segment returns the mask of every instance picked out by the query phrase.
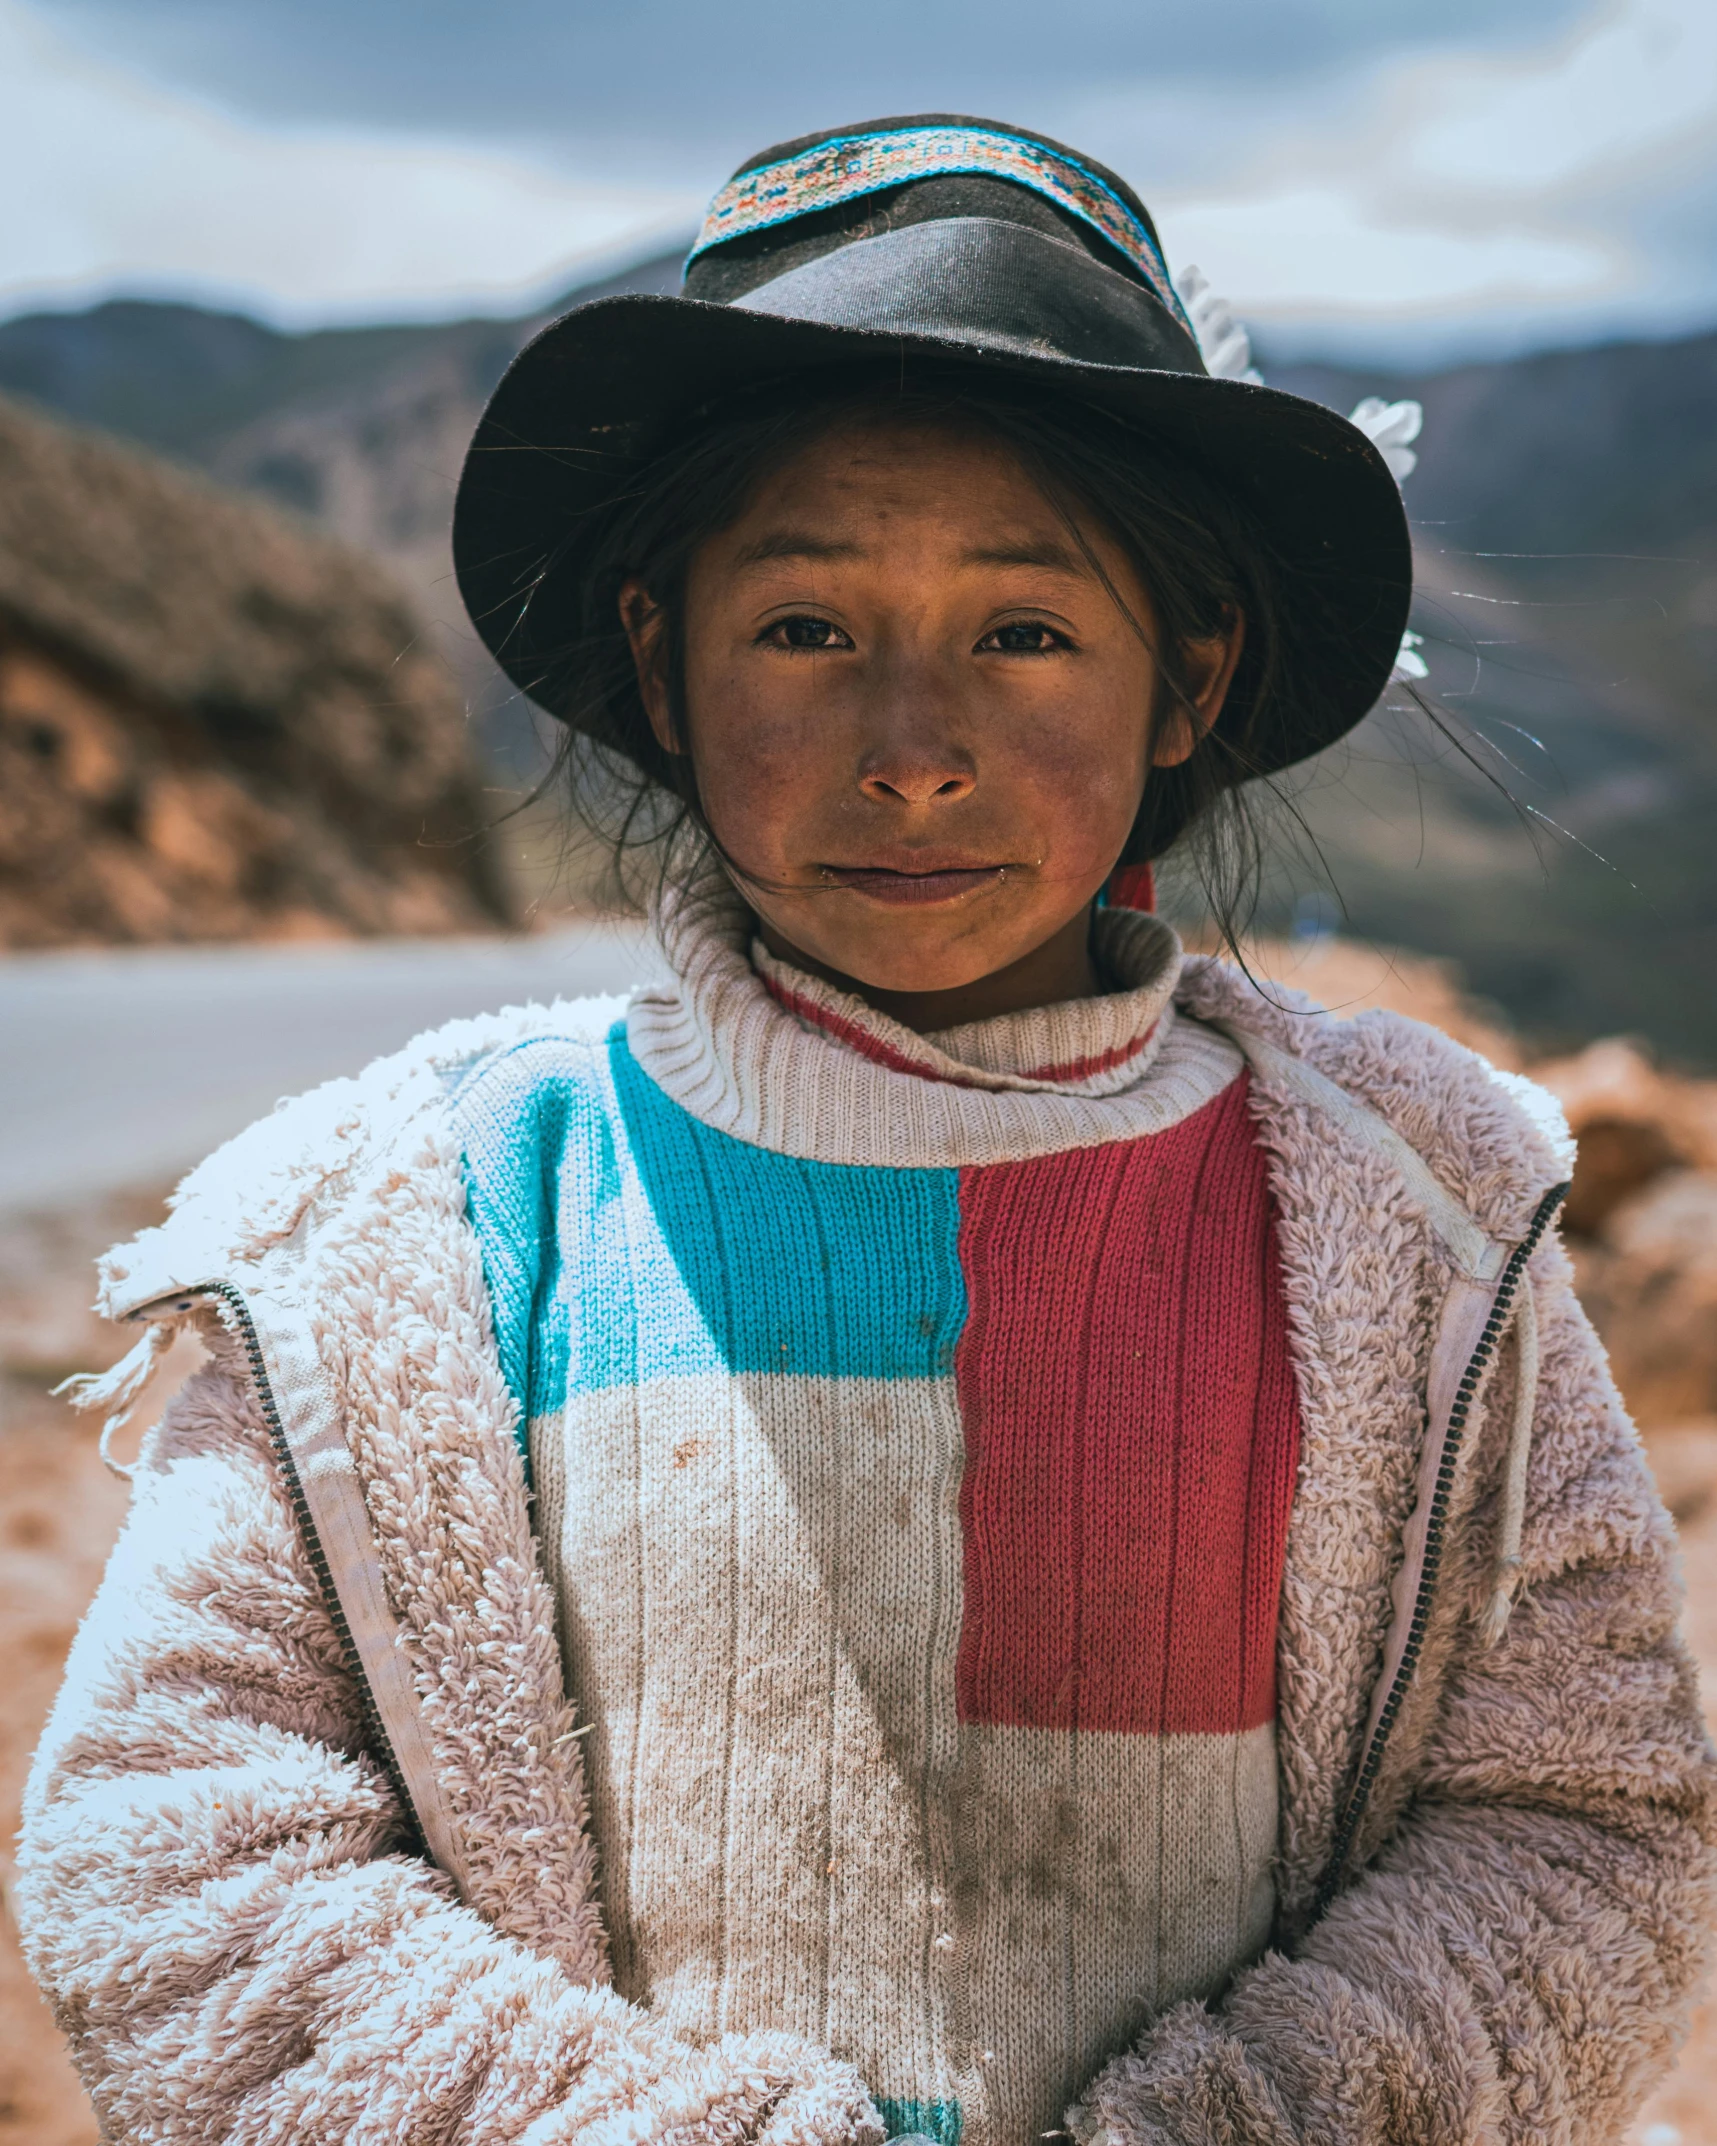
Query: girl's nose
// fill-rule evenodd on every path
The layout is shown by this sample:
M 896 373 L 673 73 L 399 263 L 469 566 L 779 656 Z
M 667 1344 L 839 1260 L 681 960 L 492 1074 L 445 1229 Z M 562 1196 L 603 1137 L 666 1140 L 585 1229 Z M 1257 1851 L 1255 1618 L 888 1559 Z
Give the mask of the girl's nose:
M 977 776 L 971 755 L 963 746 L 917 737 L 874 743 L 861 757 L 857 778 L 862 792 L 873 801 L 917 805 L 958 800 L 971 793 Z

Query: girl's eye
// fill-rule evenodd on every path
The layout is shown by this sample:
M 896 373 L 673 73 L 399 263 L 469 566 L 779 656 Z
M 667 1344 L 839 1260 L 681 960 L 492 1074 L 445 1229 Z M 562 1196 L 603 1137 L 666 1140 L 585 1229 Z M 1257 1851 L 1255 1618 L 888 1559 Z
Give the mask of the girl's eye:
M 998 627 L 977 644 L 977 652 L 993 652 L 1013 654 L 1045 654 L 1072 646 L 1067 636 L 1041 622 L 1017 621 Z
M 827 619 L 811 615 L 795 615 L 775 621 L 762 636 L 767 645 L 796 650 L 817 650 L 850 649 L 854 645 L 849 636 Z

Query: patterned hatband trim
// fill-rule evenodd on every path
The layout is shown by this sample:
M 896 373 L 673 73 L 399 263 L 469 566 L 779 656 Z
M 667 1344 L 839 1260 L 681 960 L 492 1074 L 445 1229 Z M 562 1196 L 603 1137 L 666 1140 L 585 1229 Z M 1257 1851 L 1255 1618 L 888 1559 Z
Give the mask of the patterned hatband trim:
M 687 264 L 712 247 L 884 189 L 936 176 L 971 174 L 1002 178 L 1029 188 L 1092 226 L 1138 268 L 1190 337 L 1197 340 L 1160 252 L 1143 221 L 1101 178 L 1073 159 L 1032 140 L 995 131 L 963 128 L 917 128 L 882 134 L 837 137 L 798 155 L 736 176 L 713 199 Z

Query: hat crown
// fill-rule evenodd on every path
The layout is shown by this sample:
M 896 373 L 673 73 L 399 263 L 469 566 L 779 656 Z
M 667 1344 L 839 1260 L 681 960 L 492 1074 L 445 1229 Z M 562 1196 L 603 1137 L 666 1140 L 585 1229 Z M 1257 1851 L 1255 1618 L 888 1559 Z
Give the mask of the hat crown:
M 918 115 L 826 131 L 766 150 L 743 164 L 713 200 L 687 261 L 685 291 L 691 297 L 726 303 L 828 252 L 910 223 L 976 216 L 1020 224 L 1073 243 L 1148 290 L 1190 337 L 1193 332 L 1169 273 L 1150 214 L 1125 182 L 1096 162 L 1036 133 L 961 115 Z

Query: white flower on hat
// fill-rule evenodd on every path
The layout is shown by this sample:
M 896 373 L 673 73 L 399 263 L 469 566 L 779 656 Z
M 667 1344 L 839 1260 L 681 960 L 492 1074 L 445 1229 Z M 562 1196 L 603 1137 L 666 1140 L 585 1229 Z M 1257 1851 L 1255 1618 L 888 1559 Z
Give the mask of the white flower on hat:
M 1423 418 L 1422 404 L 1411 399 L 1390 403 L 1372 395 L 1362 400 L 1351 413 L 1349 421 L 1371 439 L 1399 484 L 1415 469 L 1419 457 L 1410 445 L 1421 433 Z
M 1252 365 L 1248 332 L 1234 318 L 1226 301 L 1216 294 L 1198 267 L 1188 263 L 1174 279 L 1211 377 L 1239 380 L 1262 385 L 1262 376 Z

